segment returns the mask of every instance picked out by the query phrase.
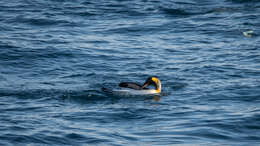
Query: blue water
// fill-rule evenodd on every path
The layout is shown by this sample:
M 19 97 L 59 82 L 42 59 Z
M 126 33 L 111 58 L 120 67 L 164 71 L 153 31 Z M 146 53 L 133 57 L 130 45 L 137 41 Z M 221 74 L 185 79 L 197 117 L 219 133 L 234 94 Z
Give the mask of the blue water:
M 0 145 L 174 145 L 260 145 L 260 2 L 256 0 L 221 0 L 217 1 L 203 0 L 104 0 L 0 0 L 0 7 Z M 104 86 L 112 87 L 123 81 L 143 83 L 150 76 L 158 76 L 162 83 L 162 95 L 154 97 L 119 97 L 105 94 L 99 89 Z

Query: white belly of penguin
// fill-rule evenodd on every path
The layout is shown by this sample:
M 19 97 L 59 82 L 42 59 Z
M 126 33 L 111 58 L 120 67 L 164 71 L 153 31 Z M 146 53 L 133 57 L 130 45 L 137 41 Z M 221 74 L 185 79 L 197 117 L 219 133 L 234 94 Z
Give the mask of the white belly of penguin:
M 142 95 L 152 95 L 159 94 L 157 91 L 152 89 L 148 90 L 142 90 L 126 89 L 115 89 L 117 90 L 112 90 L 112 93 L 116 95 L 121 95 L 125 96 L 124 95 L 126 96 L 131 95 L 135 96 Z

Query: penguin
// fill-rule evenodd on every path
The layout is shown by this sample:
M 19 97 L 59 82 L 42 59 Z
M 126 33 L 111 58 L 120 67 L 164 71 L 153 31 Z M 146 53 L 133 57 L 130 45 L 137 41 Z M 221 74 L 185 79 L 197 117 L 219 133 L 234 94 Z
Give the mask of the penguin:
M 121 88 L 119 89 L 110 89 L 103 87 L 102 90 L 103 91 L 107 93 L 109 93 L 115 95 L 157 95 L 161 93 L 161 87 L 162 89 L 161 82 L 157 77 L 148 77 L 146 81 L 145 81 L 143 85 L 139 85 L 138 83 L 128 82 L 121 82 L 118 86 Z M 146 88 L 149 86 L 153 86 L 154 88 L 155 89 Z

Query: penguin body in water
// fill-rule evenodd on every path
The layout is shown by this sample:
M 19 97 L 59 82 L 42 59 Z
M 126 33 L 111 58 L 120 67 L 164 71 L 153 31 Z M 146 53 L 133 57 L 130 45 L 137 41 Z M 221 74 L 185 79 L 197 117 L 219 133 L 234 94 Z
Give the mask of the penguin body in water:
M 136 83 L 130 82 L 121 82 L 118 86 L 122 88 L 118 89 L 114 89 L 102 88 L 102 91 L 115 95 L 137 95 L 135 96 L 142 95 L 157 95 L 161 93 L 161 83 L 159 79 L 155 77 L 149 77 L 142 86 Z M 153 86 L 154 88 L 155 89 L 146 88 L 149 86 Z

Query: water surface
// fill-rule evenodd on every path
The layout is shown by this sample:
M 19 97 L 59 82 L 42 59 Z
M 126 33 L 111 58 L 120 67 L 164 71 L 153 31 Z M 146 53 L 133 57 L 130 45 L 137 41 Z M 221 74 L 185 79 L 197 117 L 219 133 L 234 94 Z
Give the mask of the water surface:
M 30 0 L 1 0 L 0 7 L 0 145 L 99 145 L 223 145 L 260 145 L 260 38 L 260 3 L 256 0 L 230 0 L 210 1 L 186 0 L 182 1 L 142 0 L 87 1 L 83 0 Z M 143 83 L 146 78 L 154 75 L 160 78 L 163 88 L 163 95 L 159 97 L 118 97 L 105 94 L 99 89 L 103 86 L 115 86 L 122 81 L 127 81 Z M 250 32 L 249 36 L 242 32 Z

